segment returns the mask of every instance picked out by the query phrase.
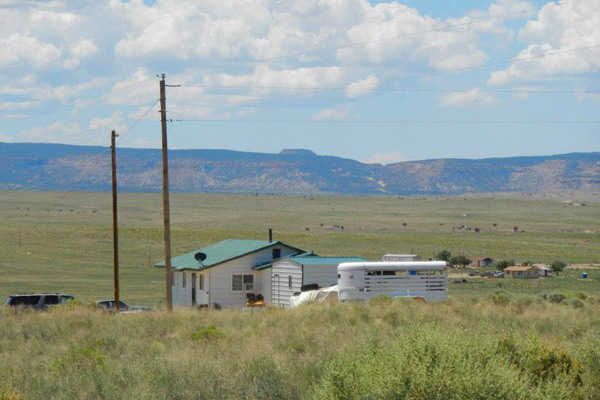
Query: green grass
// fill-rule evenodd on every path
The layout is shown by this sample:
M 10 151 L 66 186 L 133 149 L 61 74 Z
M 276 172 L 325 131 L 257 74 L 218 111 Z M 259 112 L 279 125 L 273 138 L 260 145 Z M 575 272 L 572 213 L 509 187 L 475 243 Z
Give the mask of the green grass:
M 410 301 L 379 298 L 369 303 L 317 304 L 290 310 L 267 308 L 253 313 L 234 310 L 219 311 L 177 310 L 172 314 L 161 312 L 117 315 L 73 305 L 43 313 L 0 313 L 0 398 L 25 399 L 327 399 L 594 399 L 600 397 L 600 302 L 586 300 L 581 307 L 572 306 L 568 300 L 556 305 L 548 300 L 514 301 L 499 306 L 486 298 L 476 303 L 452 301 L 426 304 Z
M 426 259 L 445 248 L 456 254 L 463 252 L 472 257 L 481 256 L 522 261 L 551 262 L 558 259 L 573 263 L 600 262 L 600 203 L 587 202 L 585 206 L 565 206 L 560 200 L 479 198 L 425 198 L 220 195 L 196 195 L 174 194 L 172 198 L 172 253 L 176 255 L 228 238 L 266 239 L 269 226 L 274 229 L 275 238 L 301 248 L 325 255 L 354 255 L 377 261 L 384 253 L 418 253 Z M 20 193 L 2 192 L 0 196 L 0 234 L 0 298 L 5 298 L 9 293 L 29 291 L 64 291 L 72 293 L 84 302 L 112 297 L 112 206 L 110 193 L 27 192 Z M 163 272 L 150 266 L 164 259 L 161 194 L 120 194 L 119 201 L 120 249 L 122 298 L 133 303 L 156 305 L 162 300 Z M 568 283 L 566 290 L 576 290 L 579 285 L 586 290 L 590 282 L 598 282 L 593 274 L 588 281 L 555 280 Z M 469 290 L 466 285 L 451 286 L 451 296 Z M 472 231 L 477 227 L 481 229 L 480 234 Z M 471 231 L 457 228 L 463 225 Z M 519 233 L 512 232 L 516 225 Z

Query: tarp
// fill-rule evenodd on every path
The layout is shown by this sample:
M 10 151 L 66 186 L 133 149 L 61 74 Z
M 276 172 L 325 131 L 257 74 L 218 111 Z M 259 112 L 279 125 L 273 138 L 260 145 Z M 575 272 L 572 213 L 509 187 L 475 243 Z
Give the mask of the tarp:
M 306 291 L 301 293 L 297 295 L 292 295 L 290 298 L 290 304 L 291 308 L 293 308 L 308 302 L 322 302 L 329 299 L 332 301 L 337 301 L 338 295 L 338 286 L 337 285 L 326 288 L 323 288 L 318 290 Z

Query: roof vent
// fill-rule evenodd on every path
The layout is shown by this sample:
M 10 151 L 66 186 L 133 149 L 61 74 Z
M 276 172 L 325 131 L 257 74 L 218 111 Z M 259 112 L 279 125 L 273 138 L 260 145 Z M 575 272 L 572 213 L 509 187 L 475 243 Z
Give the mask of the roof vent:
M 200 262 L 204 261 L 207 257 L 207 255 L 205 253 L 199 252 L 194 255 L 194 257 L 195 259 Z

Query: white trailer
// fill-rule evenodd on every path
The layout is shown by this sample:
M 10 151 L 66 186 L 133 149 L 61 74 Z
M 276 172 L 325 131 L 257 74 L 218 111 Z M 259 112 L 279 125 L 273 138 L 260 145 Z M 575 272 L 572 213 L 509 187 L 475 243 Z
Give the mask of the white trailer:
M 359 262 L 343 263 L 338 266 L 338 287 L 339 293 L 338 297 L 340 301 L 359 300 L 368 300 L 381 295 L 387 295 L 393 297 L 424 297 L 427 301 L 436 300 L 447 300 L 447 263 L 438 261 L 432 262 Z

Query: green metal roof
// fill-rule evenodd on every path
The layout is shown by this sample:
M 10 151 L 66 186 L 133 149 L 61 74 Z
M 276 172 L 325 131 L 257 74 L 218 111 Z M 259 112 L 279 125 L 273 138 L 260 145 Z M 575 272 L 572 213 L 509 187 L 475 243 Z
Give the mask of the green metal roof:
M 337 265 L 341 263 L 348 262 L 363 262 L 367 261 L 359 257 L 324 257 L 318 256 L 312 253 L 297 254 L 299 255 L 289 256 L 281 259 L 288 259 L 299 264 L 304 265 Z M 269 262 L 253 267 L 254 270 L 260 270 L 272 267 L 273 263 L 279 260 L 274 260 Z
M 287 258 L 294 262 L 304 265 L 337 265 L 341 263 L 348 262 L 362 262 L 367 261 L 359 257 L 324 257 L 313 255 L 303 256 L 292 256 Z
M 173 269 L 184 269 L 203 270 L 233 259 L 270 247 L 277 245 L 283 245 L 287 247 L 292 247 L 281 242 L 273 242 L 257 240 L 247 240 L 229 239 L 173 258 L 171 258 L 171 264 Z M 202 261 L 198 261 L 195 255 L 199 253 L 204 253 L 207 257 Z M 154 265 L 157 267 L 165 267 L 165 262 L 163 261 Z

